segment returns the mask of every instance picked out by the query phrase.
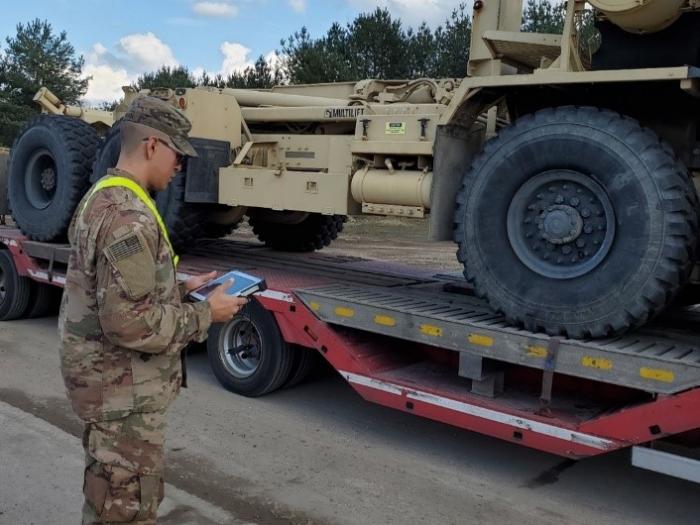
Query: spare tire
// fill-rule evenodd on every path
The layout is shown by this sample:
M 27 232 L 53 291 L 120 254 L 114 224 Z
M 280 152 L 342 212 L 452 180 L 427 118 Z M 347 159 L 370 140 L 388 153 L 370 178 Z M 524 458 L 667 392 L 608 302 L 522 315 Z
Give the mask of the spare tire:
M 64 239 L 75 209 L 87 189 L 99 138 L 97 132 L 87 123 L 77 118 L 61 116 L 40 115 L 27 122 L 12 145 L 9 168 L 8 192 L 13 219 L 26 236 L 34 240 L 49 242 Z
M 546 109 L 520 119 L 488 143 L 465 176 L 457 201 L 455 220 L 458 257 L 464 266 L 464 275 L 476 291 L 511 322 L 531 330 L 578 338 L 611 336 L 644 324 L 669 304 L 686 281 L 692 267 L 698 235 L 697 195 L 686 171 L 666 145 L 654 133 L 637 122 L 610 111 L 587 107 Z

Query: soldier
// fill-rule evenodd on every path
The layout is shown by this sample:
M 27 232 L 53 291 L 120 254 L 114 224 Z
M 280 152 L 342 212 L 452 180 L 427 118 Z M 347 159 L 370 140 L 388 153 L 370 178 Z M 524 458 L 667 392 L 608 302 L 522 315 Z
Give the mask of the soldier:
M 152 97 L 139 97 L 131 104 L 121 123 L 121 153 L 116 168 L 108 172 L 80 202 L 69 231 L 71 251 L 59 321 L 62 375 L 74 410 L 85 423 L 83 442 L 86 454 L 84 489 L 83 523 L 129 523 L 154 524 L 163 492 L 165 410 L 180 391 L 183 375 L 181 355 L 188 342 L 205 340 L 210 323 L 229 321 L 247 301 L 225 295 L 223 284 L 205 302 L 183 303 L 184 294 L 212 279 L 216 274 L 198 275 L 179 285 L 176 280 L 177 257 L 173 252 L 165 226 L 147 192 L 163 190 L 180 167 L 184 157 L 197 155 L 186 137 L 192 126 L 184 115 L 166 102 Z

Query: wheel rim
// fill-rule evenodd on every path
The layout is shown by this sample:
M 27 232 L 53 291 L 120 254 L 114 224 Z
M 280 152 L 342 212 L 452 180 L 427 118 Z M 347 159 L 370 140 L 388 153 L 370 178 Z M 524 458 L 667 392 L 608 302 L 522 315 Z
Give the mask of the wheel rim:
M 615 218 L 612 204 L 604 188 L 593 179 L 579 172 L 568 170 L 552 170 L 537 175 L 528 180 L 514 195 L 507 216 L 507 231 L 510 244 L 521 262 L 533 271 L 545 277 L 557 279 L 568 279 L 581 276 L 593 270 L 604 260 L 610 249 L 615 235 Z
M 219 347 L 219 357 L 227 371 L 236 378 L 247 378 L 253 375 L 259 368 L 262 356 L 262 341 L 259 329 L 248 319 L 233 319 L 223 330 Z
M 31 156 L 27 164 L 25 171 L 25 192 L 27 199 L 32 206 L 37 209 L 46 209 L 53 201 L 55 196 L 57 185 L 57 171 L 55 161 L 49 151 L 45 149 L 40 149 Z

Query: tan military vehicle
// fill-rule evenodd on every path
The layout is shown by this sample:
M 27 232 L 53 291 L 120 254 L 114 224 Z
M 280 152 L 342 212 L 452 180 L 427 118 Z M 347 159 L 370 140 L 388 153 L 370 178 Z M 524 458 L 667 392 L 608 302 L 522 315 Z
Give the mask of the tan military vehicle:
M 527 329 L 580 338 L 610 336 L 640 325 L 661 312 L 690 281 L 698 238 L 698 203 L 691 176 L 700 168 L 700 2 L 693 0 L 568 0 L 564 35 L 521 33 L 522 1 L 475 0 L 468 78 L 461 79 L 372 80 L 322 85 L 280 86 L 268 91 L 201 88 L 153 91 L 184 111 L 193 123 L 192 135 L 198 152 L 168 190 L 155 198 L 181 251 L 200 237 L 226 234 L 246 215 L 259 238 L 273 248 L 298 251 L 320 249 L 337 237 L 346 216 L 358 213 L 428 218 L 433 239 L 455 239 L 467 282 L 510 321 Z M 125 100 L 113 114 L 67 107 L 44 89 L 36 97 L 48 114 L 29 123 L 14 145 L 10 170 L 10 196 L 15 220 L 29 237 L 49 241 L 63 236 L 75 206 L 89 184 L 116 162 L 119 150 L 119 117 L 136 94 L 127 90 Z M 600 46 L 592 53 L 579 28 L 592 8 L 600 35 Z

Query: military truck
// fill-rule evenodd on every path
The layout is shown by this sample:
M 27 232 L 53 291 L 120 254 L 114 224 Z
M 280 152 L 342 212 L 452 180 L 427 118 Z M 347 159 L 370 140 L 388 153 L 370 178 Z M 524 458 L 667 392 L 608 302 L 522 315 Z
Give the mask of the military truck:
M 563 35 L 521 33 L 522 0 L 475 0 L 467 78 L 460 79 L 368 80 L 332 84 L 279 86 L 267 91 L 210 88 L 157 89 L 148 93 L 169 100 L 193 121 L 192 138 L 200 157 L 190 159 L 168 189 L 154 197 L 179 251 L 185 250 L 199 238 L 224 235 L 246 216 L 258 237 L 274 249 L 300 251 L 320 249 L 335 239 L 347 216 L 360 213 L 429 219 L 432 240 L 455 239 L 465 276 L 475 292 L 511 322 L 529 330 L 577 338 L 613 336 L 639 326 L 660 313 L 697 280 L 698 202 L 694 182 L 700 166 L 700 0 L 568 0 Z M 46 113 L 27 124 L 14 144 L 11 156 L 9 190 L 14 220 L 28 237 L 45 242 L 63 237 L 76 204 L 90 185 L 116 163 L 119 151 L 119 118 L 137 93 L 126 88 L 124 101 L 112 114 L 66 106 L 44 88 L 35 97 Z M 584 18 L 594 16 L 600 44 L 592 53 L 581 29 Z

